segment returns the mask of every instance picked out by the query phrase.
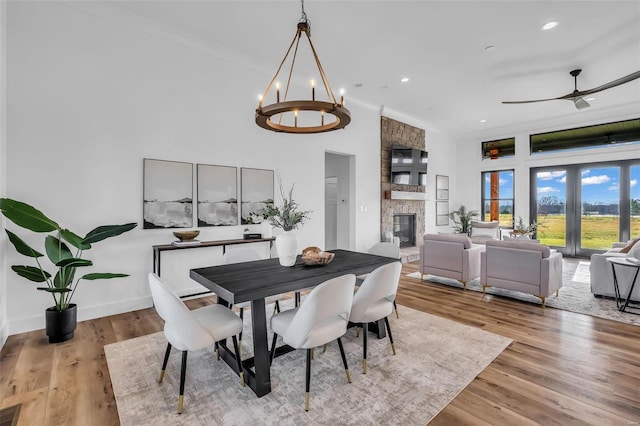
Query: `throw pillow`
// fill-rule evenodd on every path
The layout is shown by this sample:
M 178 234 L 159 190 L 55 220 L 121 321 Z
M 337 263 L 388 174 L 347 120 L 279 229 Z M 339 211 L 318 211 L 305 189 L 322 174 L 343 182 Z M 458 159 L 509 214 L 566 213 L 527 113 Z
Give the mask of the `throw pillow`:
M 630 250 L 627 254 L 627 258 L 631 258 L 632 257 L 638 260 L 640 260 L 640 244 L 635 244 Z
M 630 251 L 639 240 L 640 242 L 640 237 L 639 237 L 632 240 L 624 247 L 620 250 L 620 253 L 629 253 Z

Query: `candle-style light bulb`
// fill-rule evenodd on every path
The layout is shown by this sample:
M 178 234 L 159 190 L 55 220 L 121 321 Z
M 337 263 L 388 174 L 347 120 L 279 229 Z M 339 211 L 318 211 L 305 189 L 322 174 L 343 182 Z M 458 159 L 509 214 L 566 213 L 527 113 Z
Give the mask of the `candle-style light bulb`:
M 294 124 L 296 128 L 298 124 L 298 112 L 296 109 L 294 112 Z
M 259 106 L 261 109 L 263 101 L 263 96 L 261 93 L 259 96 L 258 94 Z
M 321 111 L 321 126 L 324 126 L 324 111 Z
M 344 106 L 344 96 L 343 96 L 345 91 L 343 90 L 345 89 L 340 89 L 341 99 L 341 103 L 340 101 L 341 106 Z
M 312 100 L 315 101 L 315 83 L 316 83 L 315 79 L 311 79 L 312 94 Z
M 280 101 L 280 88 L 281 86 L 279 82 L 276 82 L 276 87 L 277 103 L 281 102 Z

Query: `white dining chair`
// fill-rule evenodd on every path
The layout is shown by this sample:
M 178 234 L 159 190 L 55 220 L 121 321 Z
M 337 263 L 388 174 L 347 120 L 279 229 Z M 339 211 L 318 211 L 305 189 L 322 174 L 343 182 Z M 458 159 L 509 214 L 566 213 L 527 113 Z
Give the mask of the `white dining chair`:
M 178 414 L 182 413 L 184 405 L 184 391 L 188 352 L 200 350 L 213 345 L 222 340 L 232 337 L 238 370 L 242 386 L 245 385 L 242 365 L 236 336 L 242 329 L 242 321 L 230 309 L 218 304 L 206 306 L 190 311 L 172 289 L 168 286 L 154 273 L 150 273 L 148 277 L 151 292 L 155 308 L 160 317 L 165 321 L 164 328 L 164 333 L 168 342 L 158 382 L 162 383 L 172 347 L 182 351 L 182 360 L 180 378 L 178 405 Z
M 381 266 L 369 274 L 360 286 L 353 299 L 353 305 L 351 309 L 349 321 L 356 324 L 360 324 L 363 329 L 363 374 L 367 373 L 367 345 L 368 323 L 384 319 L 393 354 L 397 354 L 395 348 L 388 319 L 393 310 L 393 306 L 399 282 L 402 266 L 400 262 L 394 262 L 389 264 Z
M 380 242 L 371 247 L 368 251 L 369 255 L 370 254 L 397 259 L 400 259 L 401 255 L 399 245 L 391 242 Z M 367 274 L 357 276 L 357 286 L 361 285 L 362 281 L 367 277 Z M 399 315 L 395 298 L 393 304 L 394 310 L 397 318 L 399 318 Z
M 313 348 L 337 340 L 348 382 L 351 383 L 351 379 L 341 337 L 346 333 L 353 297 L 355 282 L 355 275 L 350 274 L 328 280 L 314 288 L 304 299 L 298 308 L 284 311 L 275 315 L 271 319 L 271 327 L 274 333 L 271 349 L 271 363 L 275 354 L 278 335 L 282 336 L 283 342 L 295 349 L 306 349 L 305 411 L 309 411 L 310 399 L 311 352 Z
M 233 264 L 261 260 L 259 253 L 252 249 L 248 248 L 237 248 L 237 249 L 226 251 L 223 257 L 224 264 Z M 274 313 L 280 311 L 279 301 L 282 299 L 282 295 L 275 295 L 265 298 L 265 305 L 275 303 L 274 308 Z M 251 302 L 249 301 L 248 301 L 233 305 L 239 309 L 240 320 L 243 320 L 244 316 L 244 309 L 251 307 Z M 242 347 L 242 330 L 239 337 L 240 347 Z

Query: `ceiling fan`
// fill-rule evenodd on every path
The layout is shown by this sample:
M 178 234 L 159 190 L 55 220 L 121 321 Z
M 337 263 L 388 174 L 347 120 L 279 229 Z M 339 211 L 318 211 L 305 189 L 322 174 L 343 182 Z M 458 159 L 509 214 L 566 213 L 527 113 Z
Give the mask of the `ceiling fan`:
M 575 69 L 570 72 L 570 75 L 574 77 L 574 91 L 566 95 L 554 98 L 524 101 L 503 101 L 502 104 L 517 104 L 539 102 L 555 100 L 568 100 L 573 101 L 575 106 L 579 110 L 590 107 L 590 104 L 582 97 L 608 89 L 612 88 L 631 81 L 640 78 L 640 71 L 637 71 L 624 77 L 612 81 L 592 89 L 581 91 L 577 90 L 577 78 L 580 74 L 582 70 L 580 69 Z

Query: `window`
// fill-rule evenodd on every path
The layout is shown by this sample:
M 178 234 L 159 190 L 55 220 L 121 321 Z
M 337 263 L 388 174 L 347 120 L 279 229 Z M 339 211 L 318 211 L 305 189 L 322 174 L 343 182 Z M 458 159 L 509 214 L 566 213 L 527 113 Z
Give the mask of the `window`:
M 483 221 L 499 221 L 501 227 L 506 227 L 510 228 L 513 226 L 514 198 L 514 170 L 503 170 L 501 171 L 491 171 L 482 173 L 483 190 L 482 191 L 482 208 L 481 217 Z
M 624 121 L 551 132 L 530 135 L 530 154 L 542 154 L 555 151 L 597 148 L 614 144 L 631 144 L 640 143 L 640 118 Z
M 492 159 L 490 160 L 506 157 L 515 156 L 515 138 L 506 138 L 504 139 L 489 141 L 482 142 L 482 156 L 483 160 L 488 159 Z

